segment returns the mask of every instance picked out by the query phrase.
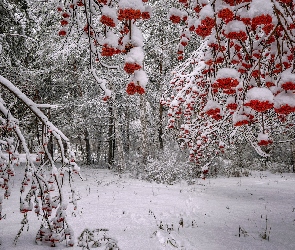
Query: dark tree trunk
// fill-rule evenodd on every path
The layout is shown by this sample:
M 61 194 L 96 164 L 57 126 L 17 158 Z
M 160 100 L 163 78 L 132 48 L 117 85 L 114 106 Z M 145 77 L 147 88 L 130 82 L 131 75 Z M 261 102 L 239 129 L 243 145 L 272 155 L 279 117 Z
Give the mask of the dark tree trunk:
M 101 156 L 101 152 L 102 144 L 101 146 L 102 142 L 101 144 L 102 138 L 102 128 L 100 125 L 99 130 L 97 136 L 97 163 L 101 162 L 100 161 Z
M 163 133 L 163 106 L 164 105 L 160 104 L 159 111 L 159 126 L 158 133 L 159 131 L 158 135 L 159 141 L 159 146 L 161 150 L 164 148 L 163 141 L 163 137 L 162 139 Z
M 129 109 L 127 109 L 126 112 L 125 116 L 126 120 L 126 128 L 125 135 L 126 139 L 124 143 L 124 146 L 126 154 L 128 155 L 130 150 L 130 116 Z
M 91 148 L 90 143 L 89 132 L 87 128 L 85 128 L 84 133 L 84 137 L 86 149 L 86 164 L 89 165 L 92 163 L 91 154 Z
M 164 105 L 160 104 L 159 109 L 159 127 L 158 131 L 159 141 L 159 145 L 161 151 L 164 147 L 163 142 L 163 137 L 162 139 L 163 133 L 163 106 Z M 163 72 L 163 59 L 161 54 L 160 66 L 159 64 L 160 75 L 161 74 L 162 76 Z M 163 42 L 163 37 L 161 40 L 161 44 L 163 45 L 164 41 Z
M 108 129 L 108 140 L 109 144 L 108 151 L 108 159 L 109 169 L 111 165 L 112 167 L 114 163 L 115 145 L 115 139 L 114 132 L 115 134 L 114 127 L 114 123 L 113 110 L 112 106 L 109 106 L 109 116 L 110 114 Z

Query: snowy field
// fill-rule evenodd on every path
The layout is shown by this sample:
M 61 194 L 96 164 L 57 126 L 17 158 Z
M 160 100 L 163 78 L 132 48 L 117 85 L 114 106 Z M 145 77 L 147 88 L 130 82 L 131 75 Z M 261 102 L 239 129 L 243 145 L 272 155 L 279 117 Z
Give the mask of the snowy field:
M 85 228 L 92 230 L 96 229 L 109 230 L 106 232 L 102 231 L 98 234 L 104 234 L 116 240 L 120 250 L 150 250 L 173 249 L 200 250 L 259 249 L 287 250 L 295 249 L 295 176 L 291 174 L 271 174 L 267 172 L 253 172 L 251 177 L 233 178 L 223 178 L 199 180 L 193 185 L 182 183 L 170 186 L 131 179 L 126 176 L 120 177 L 107 170 L 99 170 L 90 168 L 81 170 L 86 182 L 76 178 L 75 183 L 79 197 L 77 210 L 70 204 L 68 210 L 68 219 L 74 230 L 77 238 Z M 37 219 L 33 212 L 29 213 L 29 230 L 24 231 L 14 246 L 13 241 L 19 229 L 22 216 L 19 212 L 19 189 L 22 169 L 18 169 L 14 180 L 14 188 L 11 197 L 3 202 L 3 212 L 7 218 L 0 221 L 0 236 L 2 243 L 0 249 L 31 250 L 52 249 L 49 245 L 38 246 L 34 241 L 35 234 L 39 228 L 41 221 Z M 60 243 L 55 249 L 68 249 L 64 243 Z M 71 249 L 82 249 L 76 240 L 76 245 Z M 107 249 L 104 247 L 99 247 L 95 249 Z

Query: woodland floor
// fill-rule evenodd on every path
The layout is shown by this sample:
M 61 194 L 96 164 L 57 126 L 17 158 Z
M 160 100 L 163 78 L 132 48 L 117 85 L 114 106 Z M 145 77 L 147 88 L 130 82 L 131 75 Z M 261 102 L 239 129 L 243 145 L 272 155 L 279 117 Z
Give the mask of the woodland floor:
M 266 172 L 252 172 L 251 177 L 229 178 L 220 177 L 215 179 L 197 180 L 195 184 L 189 185 L 185 182 L 169 186 L 132 179 L 124 175 L 120 177 L 109 170 L 89 168 L 81 169 L 85 181 L 75 178 L 75 183 L 79 197 L 77 210 L 73 210 L 72 203 L 68 209 L 68 219 L 75 232 L 75 237 L 77 238 L 85 228 L 92 229 L 108 229 L 107 236 L 116 239 L 120 250 L 159 250 L 163 249 L 212 250 L 245 249 L 290 250 L 295 248 L 295 174 L 273 174 Z M 30 250 L 53 249 L 49 246 L 44 245 L 40 246 L 34 242 L 35 234 L 39 228 L 41 222 L 33 213 L 29 213 L 29 230 L 24 231 L 14 246 L 13 241 L 19 229 L 22 216 L 19 212 L 19 189 L 22 169 L 18 169 L 14 181 L 14 187 L 11 197 L 3 202 L 3 212 L 7 218 L 0 221 L 0 238 L 2 242 L 0 249 Z M 60 243 L 55 249 L 68 249 L 64 243 Z M 76 246 L 71 249 L 82 249 L 76 240 Z M 183 227 L 178 223 L 183 219 Z M 164 226 L 160 229 L 160 222 Z M 241 229 L 239 238 L 239 226 Z M 106 249 L 100 246 L 98 249 Z

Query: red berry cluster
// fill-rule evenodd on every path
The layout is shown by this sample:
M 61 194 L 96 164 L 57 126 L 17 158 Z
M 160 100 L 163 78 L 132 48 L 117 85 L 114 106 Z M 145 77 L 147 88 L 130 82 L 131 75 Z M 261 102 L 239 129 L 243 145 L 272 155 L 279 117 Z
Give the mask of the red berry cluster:
M 261 146 L 266 146 L 273 143 L 273 141 L 271 140 L 260 140 L 259 142 L 258 140 L 258 145 Z
M 225 21 L 225 23 L 227 23 L 233 20 L 234 15 L 232 11 L 228 8 L 225 8 L 221 10 L 218 13 L 218 17 Z
M 198 25 L 198 26 L 195 31 L 197 35 L 202 36 L 200 37 L 205 37 L 211 34 L 213 27 L 214 29 L 215 23 L 214 19 L 210 17 L 207 17 L 201 21 L 201 25 Z
M 226 89 L 230 89 L 236 87 L 239 83 L 240 82 L 236 79 L 232 78 L 220 78 L 218 79 L 217 79 L 215 83 L 212 86 L 212 87 L 217 88 Z
M 250 2 L 253 0 L 223 0 L 223 1 L 231 6 L 233 6 L 243 3 Z
M 142 68 L 141 67 L 139 64 L 135 63 L 125 63 L 124 69 L 126 73 L 131 74 L 135 73 L 133 72 Z
M 287 104 L 286 105 L 282 105 L 280 108 L 276 108 L 274 109 L 277 114 L 287 115 L 293 112 L 295 112 L 295 106 L 293 107 Z
M 272 18 L 269 14 L 265 15 L 264 14 L 253 18 L 252 19 L 252 24 L 255 29 L 258 25 L 264 25 L 271 24 L 272 22 Z
M 226 108 L 230 110 L 236 110 L 238 106 L 236 103 L 230 103 L 228 104 L 227 104 Z
M 286 82 L 282 84 L 281 87 L 285 90 L 295 90 L 295 83 L 293 82 Z
M 137 93 L 141 95 L 145 93 L 144 87 L 143 89 L 140 85 L 135 85 L 135 83 L 134 82 L 130 82 L 127 86 L 127 87 L 126 91 L 128 95 L 133 95 Z
M 208 110 L 206 112 L 204 112 L 212 118 L 216 120 L 218 120 L 222 119 L 222 116 L 220 114 L 220 109 L 218 108 L 213 108 Z
M 109 26 L 110 27 L 115 27 L 116 25 L 113 19 L 105 15 L 102 15 L 101 20 L 100 18 L 100 22 L 104 24 L 105 25 Z
M 150 18 L 150 12 L 146 11 L 145 11 L 141 13 L 141 16 L 143 20 L 151 19 Z
M 234 122 L 234 126 L 237 126 L 235 127 L 239 126 L 248 125 L 249 124 L 249 120 L 245 119 L 244 120 L 240 120 L 235 123 Z
M 108 44 L 104 44 L 102 48 L 101 56 L 112 56 L 116 54 L 119 54 L 121 51 L 118 49 L 111 47 L 108 46 Z
M 119 9 L 118 21 L 119 20 L 135 20 L 140 19 L 142 15 L 140 10 L 130 9 Z
M 108 1 L 109 0 L 94 0 L 97 2 L 101 4 L 106 5 Z
M 173 22 L 171 23 L 180 23 L 181 19 L 181 17 L 176 15 L 171 15 L 169 19 Z
M 240 32 L 235 31 L 234 32 L 230 32 L 227 34 L 224 33 L 225 37 L 229 38 L 230 39 L 234 39 L 243 41 L 247 40 L 247 34 L 243 31 L 238 31 Z
M 271 103 L 268 101 L 252 100 L 249 101 L 244 104 L 244 106 L 252 107 L 251 108 L 258 112 L 263 112 L 267 110 L 272 108 L 273 107 L 273 103 Z
M 223 93 L 228 95 L 232 95 L 236 93 L 236 89 L 235 88 L 232 88 L 228 89 L 223 89 Z

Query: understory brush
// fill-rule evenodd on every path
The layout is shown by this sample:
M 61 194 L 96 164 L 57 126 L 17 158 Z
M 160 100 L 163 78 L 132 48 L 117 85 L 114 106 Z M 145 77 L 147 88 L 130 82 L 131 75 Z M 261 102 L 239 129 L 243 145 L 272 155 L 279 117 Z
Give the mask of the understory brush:
M 167 184 L 171 185 L 178 182 L 182 180 L 191 181 L 196 175 L 196 173 L 193 165 L 188 162 L 185 154 L 179 151 L 174 151 L 167 148 L 162 151 L 161 155 L 155 158 L 149 157 L 147 160 L 146 164 L 142 164 L 140 155 L 135 155 L 130 159 L 126 170 L 130 173 L 132 177 L 137 178 L 151 182 Z

